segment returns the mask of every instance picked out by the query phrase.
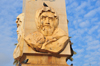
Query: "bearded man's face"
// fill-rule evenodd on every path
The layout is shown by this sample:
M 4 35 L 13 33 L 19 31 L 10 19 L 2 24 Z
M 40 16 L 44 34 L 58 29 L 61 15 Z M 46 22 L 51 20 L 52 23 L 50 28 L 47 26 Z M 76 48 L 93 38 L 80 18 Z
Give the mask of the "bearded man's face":
M 56 27 L 57 22 L 56 24 L 57 20 L 56 22 L 57 19 L 54 17 L 54 13 L 50 12 L 43 12 L 40 16 L 40 25 L 39 30 L 42 34 L 47 36 L 52 35 Z

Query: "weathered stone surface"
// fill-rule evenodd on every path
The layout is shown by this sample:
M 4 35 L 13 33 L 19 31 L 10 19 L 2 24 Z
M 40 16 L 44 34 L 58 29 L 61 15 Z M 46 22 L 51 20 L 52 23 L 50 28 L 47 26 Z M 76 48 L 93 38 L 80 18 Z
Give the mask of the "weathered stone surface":
M 57 17 L 59 17 L 55 20 L 59 19 L 59 22 L 55 21 L 57 23 L 55 23 L 57 26 L 57 28 L 60 28 L 63 33 L 66 33 L 66 38 L 65 43 L 68 38 L 68 33 L 67 20 L 66 11 L 65 4 L 65 0 L 61 0 L 63 1 L 59 0 L 50 1 L 48 0 L 47 1 L 41 0 L 35 0 L 37 1 L 33 0 L 25 0 L 27 1 L 23 1 L 25 2 L 23 6 L 24 6 L 23 11 L 25 14 L 25 22 L 24 27 L 25 31 L 24 29 L 25 35 L 25 37 L 31 33 L 35 33 L 33 32 L 38 31 L 45 35 L 46 34 L 46 30 L 45 32 L 39 30 L 38 28 L 39 28 L 37 24 L 39 23 L 36 21 L 39 21 L 39 17 L 42 17 L 38 14 L 43 13 L 41 10 L 45 9 L 43 10 L 45 11 L 46 10 L 50 10 L 51 8 L 51 12 L 52 12 L 56 13 L 54 15 Z M 23 53 L 39 53 L 34 51 L 33 50 L 33 49 L 26 44 L 28 43 L 25 43 L 24 46 Z M 71 47 L 69 46 L 71 45 L 67 45 L 63 51 L 59 54 L 71 55 L 71 50 L 69 49 L 71 48 L 66 48 L 68 46 Z M 43 3 L 47 4 L 49 6 L 47 8 L 43 8 Z M 49 30 L 47 31 L 50 35 L 53 31 L 52 28 L 50 32 Z M 66 46 L 64 44 L 63 42 L 63 46 Z M 55 53 L 59 52 L 61 51 L 57 51 Z M 48 14 L 50 15 L 50 11 Z M 44 14 L 46 13 L 42 14 L 42 15 L 46 15 Z M 51 36 L 50 40 L 52 38 Z M 59 23 L 59 27 L 58 25 Z M 67 50 L 69 51 L 66 51 Z
M 68 58 L 72 55 L 71 52 L 71 46 L 69 41 L 68 32 L 68 28 L 67 23 L 68 25 L 67 18 L 65 4 L 65 0 L 23 0 L 23 16 L 22 14 L 17 17 L 17 21 L 16 21 L 18 29 L 17 28 L 18 38 L 18 43 L 14 51 L 14 55 L 13 53 L 14 59 L 21 61 L 19 62 L 21 62 L 26 59 L 28 59 L 30 60 L 26 63 L 28 64 L 22 64 L 22 66 L 54 66 L 69 66 L 66 63 L 66 58 Z
M 24 39 L 24 31 L 23 27 L 24 21 L 24 13 L 20 14 L 17 18 L 16 22 L 17 26 L 17 28 L 18 40 L 17 38 L 18 42 L 13 54 L 14 59 L 20 60 L 18 59 L 23 55 L 23 51 Z
M 58 28 L 59 22 L 59 17 L 53 8 L 50 7 L 44 3 L 46 5 L 43 5 L 43 7 L 36 11 L 36 16 L 35 21 L 36 19 L 35 23 L 36 22 L 37 31 L 34 32 L 25 37 L 25 40 L 27 43 L 31 48 L 41 52 L 45 52 L 56 53 L 60 53 L 65 47 L 68 43 L 68 37 L 67 33 L 60 28 Z
M 26 54 L 26 58 L 30 60 L 26 63 L 28 64 L 22 64 L 22 66 L 28 65 L 29 66 L 34 66 L 32 65 L 39 66 L 37 65 L 46 66 L 50 66 L 48 65 L 53 66 L 59 66 L 64 65 L 65 66 L 69 66 L 66 62 L 66 60 L 67 56 L 60 56 L 56 57 L 51 55 L 47 56 L 49 55 L 34 55 L 34 56 L 30 54 Z

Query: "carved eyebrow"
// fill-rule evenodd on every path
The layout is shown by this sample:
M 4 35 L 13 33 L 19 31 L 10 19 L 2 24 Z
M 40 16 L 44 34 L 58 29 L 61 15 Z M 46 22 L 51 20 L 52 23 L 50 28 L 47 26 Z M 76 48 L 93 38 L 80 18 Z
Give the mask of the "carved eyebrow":
M 54 19 L 54 17 L 49 17 L 50 19 Z
M 42 15 L 41 17 L 48 17 L 43 15 Z
M 40 19 L 42 18 L 46 18 L 48 16 L 41 16 Z
M 41 16 L 41 18 L 45 17 L 54 18 L 56 16 Z
M 20 24 L 17 24 L 17 29 L 19 25 Z
M 16 19 L 19 20 L 19 18 Z
M 42 18 L 44 17 L 48 17 L 46 16 L 42 16 Z
M 55 16 L 53 17 L 57 19 L 59 17 Z
M 16 23 L 18 23 L 18 20 L 16 20 Z

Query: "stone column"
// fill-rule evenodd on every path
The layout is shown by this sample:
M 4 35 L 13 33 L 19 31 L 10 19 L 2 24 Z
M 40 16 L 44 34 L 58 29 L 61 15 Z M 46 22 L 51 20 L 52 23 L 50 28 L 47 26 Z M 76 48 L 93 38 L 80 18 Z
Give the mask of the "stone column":
M 21 58 L 18 58 L 20 62 L 22 65 L 23 66 L 70 66 L 66 63 L 68 58 L 72 56 L 71 43 L 69 42 L 68 29 L 67 16 L 66 11 L 65 0 L 23 0 L 23 5 L 24 21 L 23 26 L 24 32 L 24 36 L 23 41 L 24 39 L 23 48 L 23 54 Z M 41 17 L 43 16 L 44 17 L 48 19 L 49 19 L 49 18 L 53 20 L 54 21 L 49 20 L 52 22 L 54 22 L 58 25 L 57 26 L 56 28 L 54 24 L 55 29 L 50 36 L 49 33 L 45 35 L 46 32 L 44 30 L 44 33 L 39 29 L 43 29 L 41 28 L 45 26 L 43 26 L 40 28 L 40 24 L 38 24 L 38 27 L 36 23 L 36 22 L 36 18 L 37 20 L 37 21 L 40 19 L 37 19 L 38 18 L 41 18 L 39 22 L 38 23 L 42 22 L 42 18 Z M 27 59 L 29 59 L 27 63 L 22 63 L 22 62 Z M 58 20 L 59 24 L 55 22 L 57 21 L 55 20 Z M 37 34 L 38 34 L 38 35 L 34 35 Z M 41 40 L 39 39 L 42 38 Z M 38 13 L 37 11 L 38 9 Z M 42 16 L 41 16 L 41 13 L 42 15 Z M 52 16 L 53 14 L 53 18 Z M 49 22 L 48 24 L 50 24 Z M 40 40 L 40 44 L 39 42 Z M 42 44 L 42 48 L 41 46 Z M 49 13 L 51 14 L 48 14 Z M 39 35 L 40 34 L 40 37 Z

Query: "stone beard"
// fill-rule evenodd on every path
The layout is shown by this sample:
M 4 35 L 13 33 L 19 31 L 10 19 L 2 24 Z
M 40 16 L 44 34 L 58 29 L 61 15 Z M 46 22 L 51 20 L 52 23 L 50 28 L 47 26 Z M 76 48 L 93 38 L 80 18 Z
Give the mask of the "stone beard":
M 16 31 L 18 36 L 18 39 L 17 38 L 18 42 L 20 41 L 20 37 L 21 37 L 21 25 L 22 25 L 22 22 L 19 23 L 19 22 L 17 23 L 18 26 L 17 26 L 17 31 Z M 18 21 L 18 20 L 17 20 Z
M 13 56 L 15 59 L 18 59 L 24 54 L 22 53 L 23 49 L 23 39 L 24 41 L 23 36 L 24 36 L 23 27 L 24 17 L 24 13 L 20 13 L 22 14 L 18 15 L 16 22 L 17 26 L 17 31 L 16 31 L 18 36 L 18 40 L 17 38 L 18 42 L 17 45 L 14 51 Z
M 45 35 L 47 36 L 48 35 L 52 35 L 53 31 L 54 33 L 54 28 L 50 26 L 43 26 L 43 29 L 42 27 L 40 32 Z
M 38 27 L 39 33 L 40 31 L 43 35 L 48 36 L 52 35 L 54 31 L 57 26 L 55 23 L 57 23 L 54 21 L 58 20 L 55 18 L 57 17 L 53 15 L 55 14 L 51 12 L 44 12 L 39 16 L 40 24 Z

